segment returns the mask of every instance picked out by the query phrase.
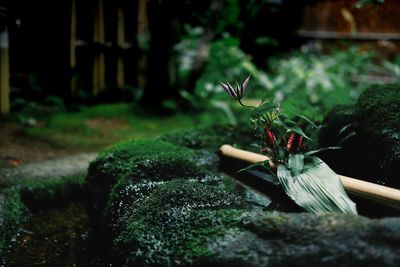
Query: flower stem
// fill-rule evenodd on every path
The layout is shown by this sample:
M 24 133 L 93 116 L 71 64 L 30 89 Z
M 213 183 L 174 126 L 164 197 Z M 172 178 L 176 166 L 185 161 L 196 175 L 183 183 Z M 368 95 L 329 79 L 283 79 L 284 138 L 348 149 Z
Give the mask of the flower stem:
M 256 109 L 256 107 L 243 104 L 241 100 L 242 99 L 239 99 L 237 100 L 240 105 L 244 107 L 249 108 Z

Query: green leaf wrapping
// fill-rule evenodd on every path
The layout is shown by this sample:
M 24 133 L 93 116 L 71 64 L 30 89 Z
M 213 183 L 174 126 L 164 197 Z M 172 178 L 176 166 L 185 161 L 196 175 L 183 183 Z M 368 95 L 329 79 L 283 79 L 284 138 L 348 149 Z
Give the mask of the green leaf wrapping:
M 304 166 L 304 155 L 302 154 L 290 154 L 288 160 L 288 166 L 291 171 L 292 176 L 296 179 L 297 179 L 297 175 L 298 176 L 302 173 Z
M 278 178 L 287 195 L 297 204 L 309 212 L 315 213 L 334 212 L 357 214 L 356 206 L 354 202 L 351 201 L 344 189 L 338 175 L 325 163 L 320 159 L 316 157 L 313 157 L 313 162 L 306 165 L 300 174 L 295 176 L 295 173 L 283 164 L 278 165 L 277 172 Z

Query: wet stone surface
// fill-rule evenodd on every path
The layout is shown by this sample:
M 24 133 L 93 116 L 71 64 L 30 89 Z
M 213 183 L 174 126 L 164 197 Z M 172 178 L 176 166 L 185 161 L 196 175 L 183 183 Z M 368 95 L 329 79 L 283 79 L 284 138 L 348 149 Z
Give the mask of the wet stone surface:
M 68 204 L 34 212 L 29 221 L 21 226 L 20 234 L 16 238 L 12 248 L 8 256 L 8 266 L 13 267 L 46 266 L 50 267 L 59 266 L 87 266 L 87 240 L 89 225 L 88 217 L 82 204 L 75 203 Z

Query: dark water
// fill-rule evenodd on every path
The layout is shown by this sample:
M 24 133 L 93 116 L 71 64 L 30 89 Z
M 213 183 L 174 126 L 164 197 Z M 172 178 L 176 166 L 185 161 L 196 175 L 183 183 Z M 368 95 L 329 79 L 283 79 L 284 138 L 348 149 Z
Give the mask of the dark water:
M 87 266 L 87 239 L 90 228 L 89 221 L 84 205 L 74 202 L 42 210 L 34 211 L 29 221 L 23 225 L 19 235 L 16 239 L 15 243 L 8 258 L 8 266 L 16 267 L 41 266 Z

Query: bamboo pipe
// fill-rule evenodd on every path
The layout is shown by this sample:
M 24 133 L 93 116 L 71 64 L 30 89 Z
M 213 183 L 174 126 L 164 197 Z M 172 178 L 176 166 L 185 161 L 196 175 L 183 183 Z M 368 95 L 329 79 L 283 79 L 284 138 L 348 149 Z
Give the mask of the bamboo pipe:
M 344 188 L 348 193 L 372 200 L 393 208 L 400 210 L 400 190 L 364 181 L 340 175 L 339 176 Z M 247 162 L 252 164 L 257 162 L 269 160 L 270 158 L 267 156 L 252 152 L 235 148 L 230 145 L 226 144 L 220 147 L 220 153 L 224 156 Z M 272 169 L 277 166 L 271 165 Z

